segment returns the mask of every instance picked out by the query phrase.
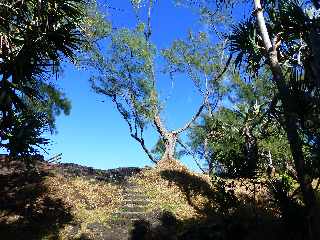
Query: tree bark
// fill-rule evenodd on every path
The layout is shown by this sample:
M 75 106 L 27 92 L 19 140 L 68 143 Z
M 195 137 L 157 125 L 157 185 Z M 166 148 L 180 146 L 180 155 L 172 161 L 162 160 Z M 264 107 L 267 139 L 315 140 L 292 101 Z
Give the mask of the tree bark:
M 173 131 L 168 131 L 164 125 L 161 119 L 159 112 L 157 110 L 154 116 L 153 122 L 158 132 L 164 141 L 165 145 L 165 152 L 162 158 L 162 160 L 166 160 L 166 159 L 170 160 L 175 158 L 175 153 L 177 141 L 180 134 L 191 127 L 191 126 L 197 119 L 200 115 L 204 108 L 204 102 L 199 108 L 198 110 L 188 123 L 186 123 L 183 127 Z
M 306 208 L 308 214 L 312 219 L 313 211 L 316 205 L 316 199 L 314 191 L 311 184 L 311 181 L 307 178 L 305 170 L 305 160 L 303 152 L 303 146 L 301 138 L 298 131 L 298 119 L 294 111 L 295 106 L 291 98 L 291 95 L 288 87 L 286 84 L 280 64 L 278 60 L 278 56 L 276 46 L 272 45 L 266 25 L 260 0 L 254 0 L 255 11 L 258 25 L 261 33 L 265 48 L 267 52 L 267 57 L 269 61 L 269 65 L 273 75 L 273 80 L 276 85 L 278 90 L 280 94 L 280 99 L 283 105 L 284 115 L 285 129 L 294 161 L 298 179 Z M 320 226 L 318 226 L 312 226 L 316 228 Z
M 165 152 L 162 158 L 163 159 L 168 159 L 168 160 L 176 158 L 175 157 L 175 152 L 177 140 L 177 134 L 170 132 L 168 132 L 164 138 L 165 146 Z
M 158 132 L 162 138 L 165 144 L 165 151 L 163 157 L 162 155 L 162 160 L 169 160 L 174 158 L 176 146 L 178 135 L 178 133 L 171 132 L 166 129 L 163 124 L 161 118 L 159 114 L 155 114 L 154 119 L 154 124 L 156 127 Z
M 249 176 L 254 176 L 257 167 L 258 157 L 258 151 L 257 140 L 253 134 L 251 129 L 248 123 L 246 123 L 244 129 L 243 128 L 243 133 L 245 141 L 245 154 L 247 162 L 246 161 L 247 167 L 246 165 L 246 170 L 245 174 Z
M 271 152 L 269 149 L 268 154 L 268 161 L 267 172 L 268 176 L 272 178 L 273 177 L 275 176 L 275 169 L 273 163 Z

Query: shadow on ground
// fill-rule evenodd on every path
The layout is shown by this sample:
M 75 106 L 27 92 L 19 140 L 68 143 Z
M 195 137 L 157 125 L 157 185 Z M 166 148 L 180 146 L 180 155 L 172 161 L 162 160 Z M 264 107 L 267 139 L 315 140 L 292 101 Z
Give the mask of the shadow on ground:
M 263 208 L 254 210 L 250 204 L 241 202 L 235 197 L 234 190 L 226 190 L 224 181 L 217 182 L 213 189 L 211 184 L 199 176 L 191 174 L 186 171 L 165 170 L 161 172 L 161 177 L 169 181 L 169 184 L 174 184 L 178 186 L 185 195 L 189 204 L 203 217 L 184 220 L 178 220 L 169 212 L 164 212 L 159 218 L 160 224 L 154 225 L 149 222 L 144 220 L 136 221 L 131 231 L 130 240 L 158 240 L 162 239 L 169 240 L 198 240 L 202 239 L 211 240 L 228 240 L 279 239 L 304 239 L 299 233 L 299 229 L 294 230 L 286 228 L 279 218 Z M 193 196 L 201 195 L 210 200 L 201 206 L 197 205 L 193 198 Z
M 44 184 L 44 177 L 48 174 L 47 171 L 31 169 L 26 170 L 17 169 L 10 171 L 5 171 L 6 167 L 4 166 L 0 166 L 0 231 L 1 239 L 19 240 L 26 239 L 30 239 L 34 240 L 39 239 L 56 239 L 60 228 L 66 223 L 70 222 L 72 218 L 69 210 L 64 207 L 61 201 L 48 197 L 48 190 Z

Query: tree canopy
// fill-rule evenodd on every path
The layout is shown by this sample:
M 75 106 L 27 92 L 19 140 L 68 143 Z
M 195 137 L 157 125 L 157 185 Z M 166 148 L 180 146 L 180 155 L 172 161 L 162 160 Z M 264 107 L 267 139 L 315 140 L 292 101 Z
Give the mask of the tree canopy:
M 11 154 L 17 154 L 35 152 L 34 147 L 48 143 L 48 139 L 44 139 L 41 135 L 44 131 L 54 131 L 55 116 L 61 113 L 69 114 L 71 105 L 64 93 L 59 90 L 56 81 L 61 70 L 61 64 L 66 58 L 74 62 L 78 53 L 88 45 L 88 28 L 84 27 L 90 25 L 85 22 L 90 18 L 89 10 L 93 3 L 81 0 L 46 0 L 38 1 L 34 0 L 18 1 L 11 1 L 7 0 L 0 3 L 1 20 L 0 25 L 0 77 L 0 147 L 9 150 Z
M 143 8 L 137 3 L 133 3 L 134 7 L 138 7 L 140 11 L 146 10 L 148 16 L 146 22 L 142 22 L 138 19 L 136 27 L 132 29 L 126 28 L 115 29 L 107 38 L 109 39 L 107 46 L 108 52 L 93 58 L 89 62 L 89 66 L 93 67 L 99 71 L 98 75 L 91 78 L 93 88 L 96 92 L 110 97 L 114 103 L 116 108 L 120 113 L 128 125 L 131 136 L 138 141 L 151 160 L 155 162 L 154 158 L 146 145 L 143 134 L 146 126 L 153 126 L 160 136 L 161 140 L 164 144 L 165 148 L 164 156 L 167 158 L 173 158 L 179 135 L 191 126 L 197 119 L 206 106 L 209 107 L 220 95 L 220 90 L 219 85 L 224 73 L 226 69 L 225 65 L 218 63 L 221 62 L 228 63 L 228 59 L 223 58 L 220 45 L 212 45 L 208 36 L 204 33 L 197 34 L 190 32 L 189 36 L 184 40 L 177 40 L 172 43 L 170 48 L 158 50 L 151 40 L 152 31 L 151 24 L 151 10 L 155 6 L 152 0 L 147 7 Z M 190 121 L 180 128 L 175 130 L 168 130 L 161 116 L 164 105 L 158 94 L 157 84 L 159 80 L 160 71 L 172 79 L 179 74 L 184 74 L 187 78 L 193 82 L 203 100 L 199 108 L 190 120 Z

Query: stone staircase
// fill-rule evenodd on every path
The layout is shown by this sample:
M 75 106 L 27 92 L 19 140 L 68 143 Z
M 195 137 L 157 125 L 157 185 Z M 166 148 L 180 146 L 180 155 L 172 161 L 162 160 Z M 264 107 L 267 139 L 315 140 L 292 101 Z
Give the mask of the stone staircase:
M 147 197 L 139 188 L 136 184 L 126 181 L 123 185 L 123 200 L 121 206 L 117 212 L 113 213 L 110 223 L 111 229 L 109 233 L 104 236 L 104 240 L 122 240 L 130 238 L 130 230 L 132 229 L 134 222 L 139 220 L 143 220 L 147 218 L 146 210 L 148 205 L 150 201 Z

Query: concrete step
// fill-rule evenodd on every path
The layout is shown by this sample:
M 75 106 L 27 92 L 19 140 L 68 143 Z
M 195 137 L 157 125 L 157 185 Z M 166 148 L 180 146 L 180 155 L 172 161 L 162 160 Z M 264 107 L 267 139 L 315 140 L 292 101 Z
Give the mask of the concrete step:
M 121 202 L 125 205 L 128 204 L 132 204 L 136 205 L 145 206 L 151 203 L 151 201 L 147 198 L 145 199 L 139 200 L 129 199 L 125 199 Z
M 145 216 L 145 212 L 140 212 L 124 211 L 119 211 L 114 213 L 113 219 L 125 219 L 129 220 L 133 219 L 137 219 L 141 218 Z
M 141 200 L 149 200 L 148 197 L 143 194 L 124 194 L 122 195 L 125 201 L 126 200 L 130 200 L 134 201 Z
M 133 225 L 135 221 L 141 220 L 143 218 L 121 218 L 117 219 L 112 219 L 110 222 L 111 225 L 121 227 L 128 227 Z
M 146 210 L 147 209 L 146 206 L 131 204 L 126 204 L 122 206 L 120 210 L 120 211 L 127 212 L 140 212 L 144 213 Z

